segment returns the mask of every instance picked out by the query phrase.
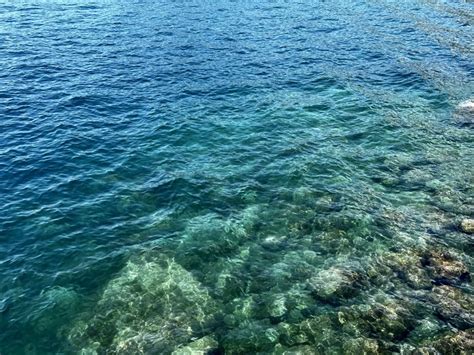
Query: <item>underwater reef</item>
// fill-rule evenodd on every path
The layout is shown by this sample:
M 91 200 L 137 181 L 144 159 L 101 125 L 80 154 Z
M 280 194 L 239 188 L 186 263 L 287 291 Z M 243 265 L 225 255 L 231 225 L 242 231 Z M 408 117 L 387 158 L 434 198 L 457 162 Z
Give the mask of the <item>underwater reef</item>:
M 277 203 L 256 203 L 256 195 L 247 193 L 242 197 L 247 207 L 227 216 L 213 212 L 190 215 L 177 237 L 163 240 L 135 253 L 101 290 L 97 301 L 88 309 L 77 310 L 77 294 L 68 289 L 54 289 L 42 296 L 57 305 L 39 321 L 39 329 L 56 328 L 70 351 L 83 354 L 284 354 L 468 354 L 474 352 L 474 296 L 472 284 L 473 225 L 470 194 L 453 193 L 454 189 L 472 191 L 472 185 L 456 161 L 459 179 L 453 179 L 453 159 L 443 154 L 433 157 L 430 150 L 426 157 L 418 158 L 423 170 L 412 157 L 402 154 L 383 158 L 385 178 L 372 178 L 373 189 L 349 196 L 341 192 L 315 191 L 308 188 L 284 189 Z M 389 199 L 379 191 L 396 188 L 399 194 L 411 193 L 405 200 Z M 154 227 L 157 231 L 174 227 L 171 220 L 164 219 Z M 69 311 L 72 315 L 67 325 L 56 325 Z M 436 180 L 431 176 L 436 170 Z
M 296 192 L 291 199 L 298 202 L 293 209 L 284 208 L 272 216 L 266 206 L 254 205 L 227 219 L 213 213 L 190 219 L 181 237 L 161 244 L 152 250 L 137 254 L 107 285 L 95 307 L 86 313 L 65 333 L 71 348 L 84 354 L 121 354 L 144 353 L 183 354 L 246 354 L 250 353 L 299 354 L 343 353 L 348 354 L 379 354 L 391 353 L 424 354 L 471 353 L 474 349 L 474 296 L 472 292 L 470 259 L 458 249 L 460 244 L 447 245 L 438 237 L 451 234 L 470 248 L 472 242 L 466 219 L 446 226 L 443 230 L 413 238 L 406 226 L 416 229 L 416 216 L 402 209 L 389 211 L 384 209 L 363 214 L 357 213 L 353 206 L 345 206 L 337 196 L 316 196 L 307 190 Z M 269 234 L 268 229 L 285 231 L 281 235 Z M 302 198 L 306 204 L 305 212 L 300 211 Z
M 362 353 L 373 354 L 395 352 L 420 354 L 469 352 L 474 349 L 474 297 L 469 291 L 470 273 L 462 258 L 446 252 L 427 247 L 375 252 L 354 260 L 343 255 L 322 263 L 323 256 L 311 248 L 308 241 L 303 249 L 285 240 L 251 235 L 252 224 L 241 220 L 230 223 L 210 217 L 205 230 L 192 230 L 185 240 L 182 254 L 168 255 L 165 250 L 147 253 L 130 261 L 117 277 L 109 282 L 93 311 L 75 324 L 67 335 L 72 346 L 84 354 L 107 353 L 127 354 L 134 353 L 208 354 L 215 353 L 237 354 L 250 353 L 301 354 L 338 353 Z M 215 232 L 226 233 L 222 245 L 215 245 L 212 238 Z M 203 243 L 204 236 L 210 244 Z

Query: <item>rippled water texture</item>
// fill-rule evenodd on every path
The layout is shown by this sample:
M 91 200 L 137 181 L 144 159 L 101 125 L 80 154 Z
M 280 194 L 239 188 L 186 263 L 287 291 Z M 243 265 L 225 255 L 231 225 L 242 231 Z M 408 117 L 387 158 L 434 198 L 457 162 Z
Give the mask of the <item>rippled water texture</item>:
M 2 1 L 0 7 L 0 348 L 2 354 L 82 353 L 87 354 L 195 354 L 202 353 L 348 354 L 426 351 L 445 353 L 474 350 L 473 288 L 470 281 L 473 264 L 473 235 L 460 231 L 459 222 L 473 216 L 473 121 L 459 120 L 456 105 L 474 97 L 474 4 L 470 1 L 372 1 L 241 1 L 237 2 L 125 1 L 75 2 L 67 1 Z

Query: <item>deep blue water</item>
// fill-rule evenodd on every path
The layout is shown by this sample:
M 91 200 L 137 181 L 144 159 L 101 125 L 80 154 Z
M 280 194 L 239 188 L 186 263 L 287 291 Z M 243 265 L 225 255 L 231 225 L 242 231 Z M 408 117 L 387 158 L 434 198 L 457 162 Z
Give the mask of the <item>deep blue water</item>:
M 470 1 L 376 1 L 188 1 L 1 1 L 0 8 L 0 354 L 105 353 L 112 354 L 161 353 L 185 354 L 204 349 L 227 354 L 272 353 L 278 354 L 411 352 L 420 349 L 443 352 L 474 351 L 473 289 L 468 276 L 474 261 L 472 236 L 458 230 L 459 220 L 473 216 L 473 127 L 456 121 L 456 105 L 474 96 L 474 4 Z

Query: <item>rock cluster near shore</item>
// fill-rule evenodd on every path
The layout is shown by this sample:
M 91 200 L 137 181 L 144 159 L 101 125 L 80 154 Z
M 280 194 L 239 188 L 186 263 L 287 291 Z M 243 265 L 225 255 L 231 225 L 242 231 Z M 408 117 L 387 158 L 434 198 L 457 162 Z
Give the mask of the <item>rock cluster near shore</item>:
M 259 352 L 280 354 L 307 353 L 320 353 L 328 343 L 346 353 L 379 353 L 409 351 L 414 353 L 474 350 L 473 342 L 474 314 L 471 310 L 474 299 L 459 288 L 470 282 L 469 269 L 459 257 L 438 248 L 385 253 L 374 259 L 381 276 L 375 274 L 370 263 L 366 267 L 352 263 L 339 263 L 324 269 L 312 268 L 311 263 L 317 256 L 306 253 L 275 264 L 274 275 L 266 275 L 275 280 L 269 283 L 273 291 L 267 292 L 241 279 L 242 295 L 225 301 L 206 286 L 206 280 L 184 268 L 175 260 L 164 255 L 156 257 L 145 257 L 129 263 L 119 276 L 107 286 L 91 320 L 78 322 L 68 336 L 76 347 L 92 354 L 99 353 L 106 348 L 121 354 L 132 352 L 152 352 L 171 353 L 175 355 L 222 353 L 234 354 Z M 240 255 L 241 261 L 234 266 L 232 259 L 221 265 L 222 271 L 230 277 L 233 268 L 241 268 L 249 257 L 259 251 L 261 257 L 267 258 L 275 255 L 288 255 L 287 251 L 267 247 L 268 240 L 264 238 L 260 249 L 251 250 Z M 228 286 L 235 292 L 234 282 L 224 283 L 218 277 L 215 292 L 226 294 Z M 398 291 L 397 280 L 408 284 L 413 290 L 412 294 Z M 239 248 L 248 249 L 245 243 Z M 244 293 L 253 289 L 257 292 Z M 424 341 L 415 346 L 419 339 Z
M 472 266 L 468 243 L 474 224 L 472 219 L 458 220 L 459 216 L 469 216 L 470 210 L 451 208 L 462 204 L 463 198 L 452 199 L 454 188 L 441 182 L 442 177 L 424 168 L 428 158 L 415 162 L 398 157 L 386 163 L 388 176 L 399 176 L 397 194 L 405 196 L 398 203 L 414 200 L 413 191 L 420 190 L 420 205 L 404 207 L 387 204 L 381 210 L 379 203 L 367 197 L 372 191 L 361 192 L 360 197 L 367 205 L 347 207 L 344 194 L 313 196 L 310 190 L 301 190 L 280 212 L 272 215 L 261 205 L 254 205 L 227 218 L 213 212 L 190 219 L 179 238 L 156 253 L 152 252 L 131 261 L 119 275 L 108 284 L 95 310 L 76 323 L 69 335 L 73 348 L 99 353 L 107 349 L 120 353 L 147 351 L 178 354 L 232 354 L 255 353 L 292 354 L 320 354 L 329 349 L 338 353 L 408 353 L 412 354 L 474 352 L 474 326 L 473 297 L 470 283 Z M 440 203 L 431 209 L 426 202 L 429 198 Z M 461 247 L 455 243 L 466 241 Z

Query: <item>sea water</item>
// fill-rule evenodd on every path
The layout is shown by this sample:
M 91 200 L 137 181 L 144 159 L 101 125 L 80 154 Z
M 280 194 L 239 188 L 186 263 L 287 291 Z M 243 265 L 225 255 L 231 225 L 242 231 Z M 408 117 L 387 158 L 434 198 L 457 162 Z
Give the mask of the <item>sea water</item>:
M 459 230 L 459 221 L 473 216 L 473 126 L 456 118 L 456 106 L 474 97 L 474 5 L 471 1 L 385 0 L 359 1 L 0 1 L 0 354 L 178 354 L 203 353 L 347 354 L 428 351 L 449 352 L 472 351 L 474 318 L 470 273 L 473 263 L 473 236 Z

